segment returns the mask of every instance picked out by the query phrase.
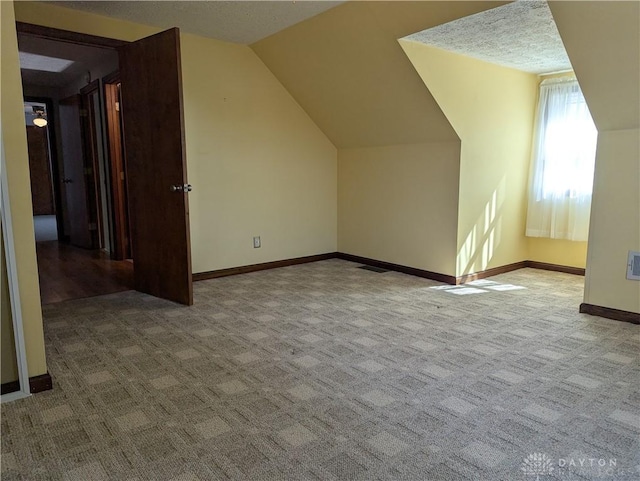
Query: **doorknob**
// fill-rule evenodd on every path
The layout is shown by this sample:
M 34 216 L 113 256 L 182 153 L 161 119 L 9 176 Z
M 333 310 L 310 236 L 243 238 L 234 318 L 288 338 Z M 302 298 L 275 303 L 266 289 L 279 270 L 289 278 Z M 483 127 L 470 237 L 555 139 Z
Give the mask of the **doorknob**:
M 63 184 L 68 184 L 73 182 L 72 179 L 68 178 L 63 178 L 62 181 Z
M 182 184 L 184 185 L 176 184 L 178 185 L 173 185 L 170 187 L 170 191 L 173 192 L 181 192 L 186 193 L 192 191 L 192 186 L 189 184 Z

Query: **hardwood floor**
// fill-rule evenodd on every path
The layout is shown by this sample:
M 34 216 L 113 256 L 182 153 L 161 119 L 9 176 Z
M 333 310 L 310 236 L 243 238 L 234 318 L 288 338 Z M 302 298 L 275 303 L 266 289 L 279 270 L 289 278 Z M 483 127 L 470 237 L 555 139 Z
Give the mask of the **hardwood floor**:
M 49 304 L 71 299 L 83 298 L 113 293 L 133 289 L 133 264 L 129 261 L 111 261 L 104 252 L 96 250 L 88 250 L 53 241 L 47 242 L 37 242 L 36 246 L 42 304 Z

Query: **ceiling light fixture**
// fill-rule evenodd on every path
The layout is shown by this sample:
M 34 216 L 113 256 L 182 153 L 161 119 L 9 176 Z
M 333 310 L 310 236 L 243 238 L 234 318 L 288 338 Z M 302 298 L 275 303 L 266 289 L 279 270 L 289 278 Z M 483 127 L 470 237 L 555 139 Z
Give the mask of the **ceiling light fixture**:
M 34 125 L 38 127 L 44 127 L 48 124 L 43 107 L 39 106 L 33 106 L 33 111 L 35 115 L 35 117 L 33 120 Z

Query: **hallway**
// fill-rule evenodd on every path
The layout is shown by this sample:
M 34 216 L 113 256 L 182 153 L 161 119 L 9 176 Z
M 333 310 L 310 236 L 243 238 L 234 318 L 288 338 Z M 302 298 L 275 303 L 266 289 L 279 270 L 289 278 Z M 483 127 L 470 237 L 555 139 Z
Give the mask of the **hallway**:
M 53 241 L 47 242 L 37 242 L 36 246 L 42 304 L 49 304 L 71 299 L 77 299 L 119 292 L 132 289 L 133 283 L 133 264 L 129 261 L 111 261 L 104 252 L 96 250 L 88 250 Z

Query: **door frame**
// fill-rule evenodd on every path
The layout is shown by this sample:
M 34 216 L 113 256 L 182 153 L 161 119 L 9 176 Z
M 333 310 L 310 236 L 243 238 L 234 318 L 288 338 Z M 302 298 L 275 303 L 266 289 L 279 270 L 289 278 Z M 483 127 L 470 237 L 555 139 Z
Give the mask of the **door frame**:
M 17 21 L 15 21 L 17 34 L 22 34 L 40 38 L 80 45 L 105 48 L 116 50 L 121 47 L 130 43 L 127 41 L 76 32 Z M 57 188 L 58 198 L 56 198 L 56 210 L 62 214 L 62 200 L 59 182 L 61 180 L 56 157 L 55 170 L 55 176 L 58 180 Z M 62 217 L 58 219 L 58 228 L 59 240 L 68 240 L 68 236 L 64 236 L 64 226 Z M 101 96 L 104 94 L 98 83 L 97 88 Z M 82 98 L 83 91 L 92 85 L 91 84 L 82 89 L 80 93 Z M 112 198 L 110 210 L 114 210 L 113 197 Z M 50 104 L 47 104 L 47 110 L 53 104 L 49 98 Z M 34 101 L 43 101 L 46 99 L 38 99 Z M 83 146 L 85 143 L 85 139 L 83 135 Z M 53 137 L 52 143 L 57 140 Z M 99 221 L 101 217 L 98 212 Z M 53 155 L 58 155 L 56 151 Z
M 88 46 L 102 47 L 105 48 L 115 49 L 131 43 L 127 41 L 98 36 L 89 34 L 80 33 L 71 31 L 16 21 L 16 28 L 17 34 L 25 34 L 36 37 Z
M 36 102 L 45 104 L 47 112 L 47 127 L 49 158 L 52 178 L 57 232 L 59 241 L 67 241 L 64 232 L 64 216 L 62 200 L 61 187 L 60 167 L 58 163 L 58 157 L 56 131 L 57 125 L 55 119 L 56 114 L 52 99 L 48 97 L 24 96 L 24 102 Z
M 16 21 L 16 33 L 46 39 L 70 43 L 87 46 L 100 47 L 115 50 L 131 42 L 88 34 L 75 32 L 56 28 Z M 58 236 L 59 240 L 69 240 L 64 234 L 64 223 L 59 221 L 64 219 L 57 217 L 58 223 Z M 56 201 L 56 210 L 62 214 L 62 200 L 60 190 L 60 183 L 56 184 L 58 195 Z M 56 158 L 55 169 L 55 175 L 60 182 L 60 177 Z M 53 106 L 50 98 L 49 100 L 50 104 L 47 104 L 47 109 Z M 56 151 L 54 155 L 57 155 L 57 143 L 55 143 L 56 149 L 49 149 Z M 36 101 L 47 100 L 38 98 Z M 51 142 L 55 142 L 55 136 Z
M 24 337 L 24 330 L 16 260 L 9 190 L 6 173 L 6 164 L 3 140 L 0 135 L 0 162 L 1 202 L 0 214 L 4 231 L 5 258 L 13 327 L 16 358 L 18 373 L 19 390 L 8 394 L 0 395 L 0 403 L 8 402 L 30 396 L 30 387 Z

